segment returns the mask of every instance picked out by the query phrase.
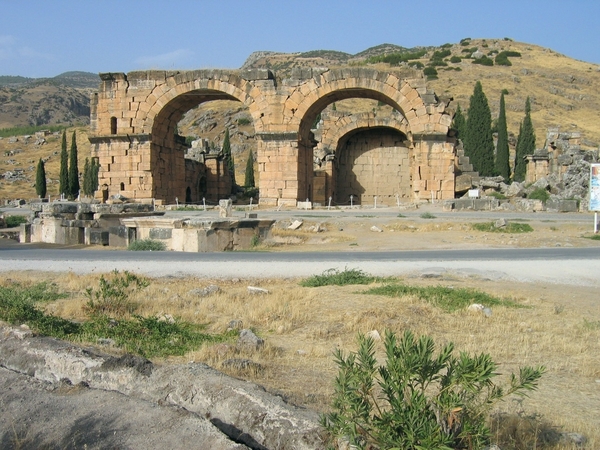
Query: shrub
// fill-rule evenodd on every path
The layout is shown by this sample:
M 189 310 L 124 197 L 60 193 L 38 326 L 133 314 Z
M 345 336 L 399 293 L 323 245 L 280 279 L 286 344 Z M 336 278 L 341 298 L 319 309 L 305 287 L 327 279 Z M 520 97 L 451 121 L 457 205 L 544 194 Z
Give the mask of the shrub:
M 427 212 L 420 214 L 420 216 L 421 218 L 426 219 L 434 219 L 437 217 L 431 213 Z
M 23 223 L 27 223 L 27 218 L 26 216 L 18 215 L 11 215 L 5 217 L 5 221 L 6 225 L 7 228 L 11 228 L 16 227 Z
M 527 196 L 528 199 L 540 200 L 544 202 L 545 202 L 550 198 L 550 194 L 549 193 L 546 189 L 542 188 L 536 188 L 536 189 L 529 193 Z
M 488 57 L 486 56 L 484 56 L 478 59 L 474 59 L 472 62 L 473 64 L 477 64 L 487 66 L 492 66 L 494 65 L 494 61 Z
M 148 281 L 125 270 L 122 275 L 116 270 L 112 272 L 112 277 L 107 279 L 102 275 L 100 279 L 98 289 L 87 288 L 85 295 L 89 300 L 84 307 L 84 311 L 91 316 L 104 315 L 115 315 L 120 316 L 133 313 L 136 309 L 136 305 L 129 298 L 130 294 L 137 290 L 148 286 Z
M 162 251 L 166 250 L 166 244 L 161 241 L 149 239 L 143 239 L 141 240 L 136 240 L 131 242 L 128 247 L 128 250 L 133 251 Z
M 438 74 L 437 70 L 433 67 L 426 67 L 423 71 L 424 75 L 428 77 L 427 78 L 431 80 L 433 79 L 437 79 Z
M 237 120 L 237 124 L 240 126 L 245 126 L 251 124 L 251 119 L 247 117 L 241 117 Z
M 456 357 L 453 343 L 446 344 L 436 353 L 433 339 L 428 336 L 415 337 L 412 332 L 406 330 L 399 343 L 394 333 L 386 332 L 384 342 L 386 360 L 384 365 L 378 365 L 375 355 L 373 339 L 359 335 L 357 352 L 346 355 L 339 349 L 333 354 L 338 368 L 331 412 L 322 416 L 321 423 L 332 436 L 347 439 L 350 445 L 360 449 L 381 448 L 410 450 L 427 449 L 477 449 L 489 444 L 491 436 L 486 423 L 490 411 L 494 404 L 512 394 L 523 396 L 537 388 L 538 382 L 545 371 L 544 367 L 521 367 L 518 375 L 512 374 L 507 389 L 493 382 L 498 367 L 487 353 L 471 356 L 463 351 Z
M 408 63 L 409 68 L 410 67 L 413 67 L 418 69 L 422 69 L 424 66 L 424 64 L 422 62 L 418 61 L 412 61 Z
M 497 54 L 494 60 L 496 65 L 508 66 L 512 66 L 512 64 L 508 58 L 505 52 Z
M 509 95 L 509 93 L 508 89 L 504 88 L 503 90 L 502 88 L 501 94 L 508 95 Z
M 466 46 L 470 45 L 471 41 L 471 39 L 472 38 L 469 37 L 465 38 L 460 41 L 460 45 L 462 46 Z
M 455 55 L 451 57 L 450 60 L 451 63 L 460 63 L 462 60 L 462 58 L 458 56 Z

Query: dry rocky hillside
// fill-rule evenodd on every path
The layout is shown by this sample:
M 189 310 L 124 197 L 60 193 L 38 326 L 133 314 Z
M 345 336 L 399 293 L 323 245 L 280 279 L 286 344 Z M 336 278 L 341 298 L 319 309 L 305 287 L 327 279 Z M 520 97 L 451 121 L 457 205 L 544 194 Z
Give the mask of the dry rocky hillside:
M 597 149 L 600 142 L 600 125 L 597 120 L 597 109 L 600 104 L 600 66 L 570 58 L 545 48 L 508 39 L 466 39 L 458 43 L 432 47 L 406 48 L 391 44 L 383 44 L 353 55 L 337 51 L 320 50 L 302 53 L 256 52 L 249 56 L 241 69 L 268 68 L 275 71 L 277 78 L 289 77 L 293 68 L 361 66 L 398 72 L 407 77 L 421 77 L 435 69 L 438 76 L 429 76 L 428 85 L 441 97 L 453 98 L 452 106 L 467 109 L 475 81 L 480 79 L 495 119 L 498 113 L 500 93 L 505 89 L 509 132 L 517 136 L 527 96 L 531 98 L 532 116 L 537 138 L 537 148 L 543 147 L 548 128 L 558 128 L 563 132 L 580 132 L 582 149 Z M 89 119 L 89 94 L 98 87 L 98 75 L 81 72 L 69 72 L 50 79 L 28 79 L 21 77 L 0 76 L 0 129 L 24 125 L 85 124 Z M 236 166 L 236 181 L 242 185 L 248 153 L 256 149 L 252 119 L 244 105 L 233 101 L 213 101 L 200 106 L 188 112 L 178 125 L 179 133 L 192 139 L 203 138 L 210 146 L 221 147 L 225 128 L 230 128 L 232 151 Z M 36 148 L 31 141 L 28 145 L 9 143 L 8 136 L 0 141 L 0 176 L 17 168 L 30 175 L 15 181 L 0 179 L 0 198 L 35 197 L 33 185 L 35 172 L 30 168 L 38 158 L 52 156 L 59 148 L 59 142 L 49 142 Z M 384 115 L 391 113 L 391 108 L 374 100 L 348 99 L 329 106 L 342 113 L 373 112 Z M 510 65 L 486 65 L 473 62 L 494 61 L 501 52 L 511 52 L 506 60 Z M 79 148 L 81 164 L 89 151 L 82 127 Z M 51 163 L 47 170 L 49 179 L 58 179 L 58 165 Z M 49 185 L 49 194 L 54 194 L 54 187 Z

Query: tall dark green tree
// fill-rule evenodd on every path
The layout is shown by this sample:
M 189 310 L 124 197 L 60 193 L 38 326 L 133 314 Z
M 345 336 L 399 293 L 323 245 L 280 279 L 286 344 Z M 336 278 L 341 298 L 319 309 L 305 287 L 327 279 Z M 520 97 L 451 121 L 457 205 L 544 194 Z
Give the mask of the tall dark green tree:
M 80 188 L 79 179 L 78 164 L 77 160 L 78 154 L 76 139 L 76 133 L 74 130 L 72 137 L 72 141 L 69 156 L 68 180 L 69 184 L 68 192 L 68 196 L 70 199 L 74 199 L 78 196 Z
M 92 158 L 91 167 L 92 182 L 91 180 L 92 195 L 94 193 L 98 190 L 99 181 L 98 178 L 100 166 L 99 161 L 97 158 Z
M 456 129 L 458 134 L 458 138 L 464 140 L 466 133 L 466 121 L 461 108 L 459 104 L 458 106 L 453 119 L 452 128 Z
M 248 188 L 250 188 L 255 187 L 254 166 L 254 160 L 253 153 L 254 152 L 250 151 L 248 157 L 246 165 L 245 174 L 245 182 L 244 186 Z
M 535 149 L 535 143 L 536 139 L 531 117 L 531 106 L 529 96 L 526 101 L 525 110 L 525 116 L 521 125 L 516 148 L 514 179 L 516 181 L 524 181 L 526 176 L 526 167 L 527 163 L 525 157 L 534 153 Z
M 465 150 L 465 155 L 469 157 L 474 169 L 482 176 L 492 176 L 494 173 L 494 146 L 491 128 L 492 122 L 491 117 L 491 113 L 487 99 L 483 91 L 481 83 L 478 81 L 475 86 L 473 94 L 470 99 L 470 103 L 466 125 L 466 135 L 463 141 Z
M 60 157 L 60 163 L 59 186 L 59 195 L 68 195 L 69 188 L 68 171 L 68 161 L 67 144 L 66 131 L 63 131 L 62 139 L 62 143 Z
M 83 188 L 82 188 L 84 196 L 90 196 L 92 193 L 92 181 L 93 183 L 92 176 L 93 178 L 92 172 L 92 168 L 90 165 L 89 158 L 85 159 L 83 174 Z
M 500 109 L 497 123 L 498 131 L 498 136 L 496 148 L 496 172 L 507 180 L 510 178 L 509 149 L 508 135 L 504 93 L 502 92 L 500 100 Z
M 230 137 L 229 129 L 227 128 L 225 132 L 225 135 L 223 143 L 222 151 L 225 159 L 226 165 L 230 175 L 232 183 L 232 192 L 230 193 L 235 193 L 235 188 L 236 184 L 235 177 L 235 169 L 234 160 L 231 152 Z
M 44 161 L 40 158 L 37 166 L 35 187 L 37 195 L 41 198 L 46 198 L 47 189 L 46 176 Z

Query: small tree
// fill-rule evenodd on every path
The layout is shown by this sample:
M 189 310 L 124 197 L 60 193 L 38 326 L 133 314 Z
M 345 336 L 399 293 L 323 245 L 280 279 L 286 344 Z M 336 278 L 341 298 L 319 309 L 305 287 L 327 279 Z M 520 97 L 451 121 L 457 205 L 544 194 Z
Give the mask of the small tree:
M 47 189 L 46 176 L 44 161 L 40 158 L 37 166 L 35 187 L 37 195 L 41 198 L 46 198 Z
M 373 339 L 358 335 L 359 350 L 346 356 L 339 349 L 334 352 L 339 371 L 336 380 L 331 413 L 322 416 L 322 425 L 334 436 L 348 439 L 350 445 L 360 449 L 378 448 L 411 450 L 434 449 L 479 449 L 490 443 L 490 432 L 486 425 L 486 417 L 495 403 L 509 395 L 526 395 L 527 391 L 535 390 L 545 367 L 522 367 L 518 375 L 512 374 L 509 386 L 505 389 L 493 382 L 497 367 L 488 354 L 471 356 L 463 352 L 456 356 L 453 343 L 446 344 L 436 355 L 434 341 L 426 335 L 416 339 L 411 331 L 406 331 L 398 343 L 394 333 L 386 333 L 384 343 L 386 358 L 386 364 L 379 367 L 375 356 Z
M 465 155 L 469 157 L 471 162 L 476 170 L 483 176 L 492 176 L 494 173 L 494 146 L 491 128 L 491 113 L 487 99 L 482 88 L 481 82 L 477 81 L 473 94 L 470 99 L 470 103 L 466 125 L 466 135 L 463 141 L 465 150 Z
M 458 134 L 458 138 L 464 140 L 466 133 L 466 121 L 461 108 L 459 104 L 458 106 L 453 119 L 452 128 L 456 129 Z
M 235 178 L 235 169 L 234 160 L 231 152 L 230 137 L 229 129 L 227 128 L 225 132 L 225 136 L 224 138 L 222 150 L 232 183 L 232 194 L 235 193 L 235 187 L 236 183 Z
M 92 181 L 92 173 L 91 171 L 92 169 L 90 165 L 89 158 L 86 158 L 85 161 L 84 165 L 83 178 L 83 189 L 82 189 L 85 196 L 90 196 L 92 193 L 92 187 L 91 189 Z
M 514 181 L 524 181 L 526 174 L 526 165 L 525 156 L 534 154 L 536 137 L 531 118 L 531 108 L 529 96 L 526 101 L 525 110 L 525 116 L 521 125 L 517 142 L 516 151 L 514 175 Z
M 509 179 L 510 175 L 509 152 L 508 134 L 506 117 L 504 93 L 502 93 L 500 100 L 500 110 L 497 124 L 498 130 L 498 136 L 496 148 L 496 172 L 507 180 Z
M 254 166 L 254 159 L 252 151 L 250 151 L 248 156 L 245 173 L 245 182 L 244 186 L 248 188 L 250 188 L 255 187 Z
M 62 139 L 62 143 L 60 157 L 60 163 L 59 186 L 59 195 L 68 195 L 69 190 L 68 167 L 68 161 L 67 144 L 66 131 L 63 131 Z
M 96 192 L 98 189 L 99 184 L 99 180 L 98 178 L 100 166 L 99 161 L 97 158 L 92 158 L 91 167 L 91 173 L 92 179 L 91 184 L 92 194 Z
M 68 197 L 71 199 L 75 199 L 79 193 L 80 188 L 79 179 L 78 164 L 77 160 L 78 156 L 77 153 L 76 132 L 74 131 L 72 136 L 72 140 L 70 152 L 69 156 L 68 185 L 69 185 L 68 192 Z

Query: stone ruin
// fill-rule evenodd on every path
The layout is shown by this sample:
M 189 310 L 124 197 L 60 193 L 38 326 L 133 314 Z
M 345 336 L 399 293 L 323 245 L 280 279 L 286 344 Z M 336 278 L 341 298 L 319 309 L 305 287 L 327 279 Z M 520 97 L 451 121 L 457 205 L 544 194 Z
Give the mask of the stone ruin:
M 68 245 L 100 245 L 116 247 L 126 247 L 135 240 L 150 239 L 163 242 L 167 250 L 191 252 L 226 251 L 249 249 L 256 238 L 266 238 L 274 221 L 257 218 L 255 214 L 243 219 L 230 218 L 228 214 L 216 220 L 192 218 L 164 218 L 164 212 L 156 212 L 152 204 L 132 203 L 110 204 L 69 202 L 31 203 L 32 215 L 31 223 L 21 225 L 19 239 L 21 243 L 40 242 Z
M 589 202 L 590 164 L 600 162 L 600 149 L 589 149 L 582 146 L 580 132 L 562 132 L 557 128 L 550 128 L 544 146 L 527 157 L 527 169 L 526 178 L 523 183 L 518 182 L 506 183 L 503 177 L 479 177 L 478 172 L 472 172 L 472 168 L 464 154 L 460 142 L 457 148 L 457 160 L 461 165 L 456 178 L 455 192 L 465 194 L 462 198 L 446 201 L 444 205 L 446 210 L 461 209 L 470 209 L 487 210 L 491 209 L 537 211 L 545 210 L 563 212 L 587 211 Z M 545 201 L 527 199 L 528 195 L 539 188 L 548 191 L 549 199 Z

